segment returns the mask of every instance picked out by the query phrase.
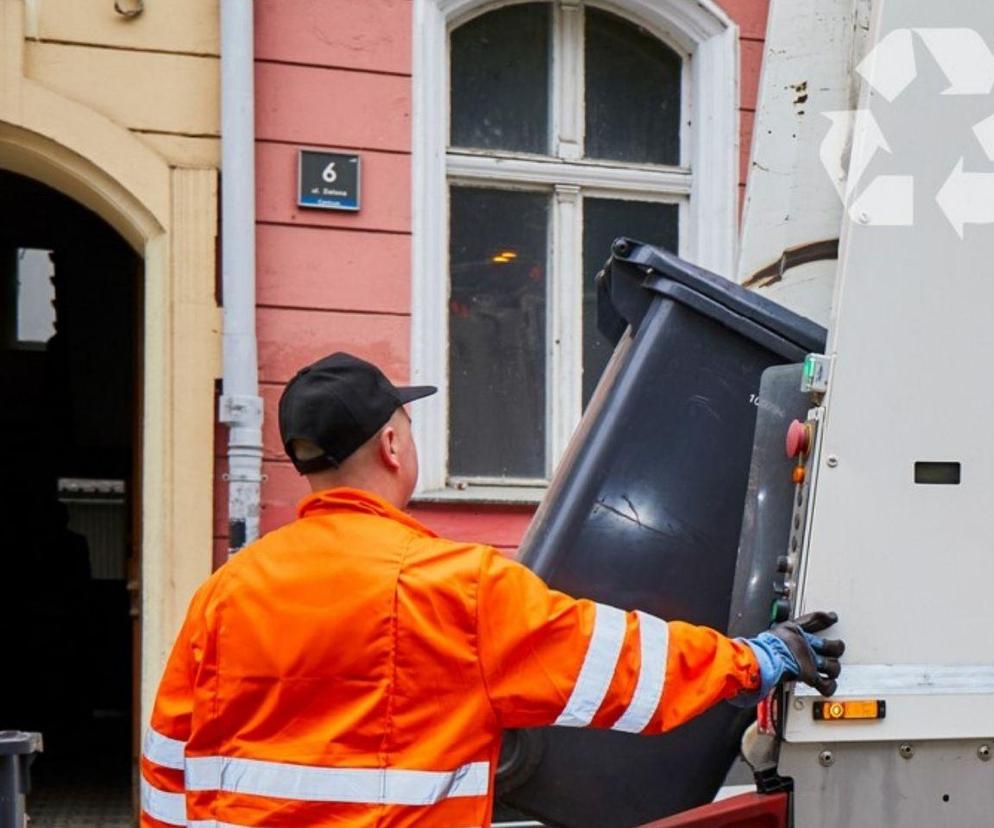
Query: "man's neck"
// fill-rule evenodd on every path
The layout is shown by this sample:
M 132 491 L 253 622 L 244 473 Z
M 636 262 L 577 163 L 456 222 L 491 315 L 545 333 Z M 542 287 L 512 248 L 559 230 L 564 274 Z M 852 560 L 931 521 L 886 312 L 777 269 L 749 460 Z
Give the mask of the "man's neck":
M 344 475 L 335 470 L 329 470 L 307 475 L 308 482 L 313 492 L 336 488 L 350 488 L 365 491 L 375 495 L 399 509 L 405 508 L 407 504 L 406 498 L 400 498 L 392 479 L 379 479 L 382 475 L 372 475 L 354 474 Z

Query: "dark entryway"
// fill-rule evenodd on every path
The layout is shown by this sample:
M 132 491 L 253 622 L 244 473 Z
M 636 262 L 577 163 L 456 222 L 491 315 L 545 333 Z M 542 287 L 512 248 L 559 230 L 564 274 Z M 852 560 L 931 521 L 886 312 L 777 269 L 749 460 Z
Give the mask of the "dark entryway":
M 0 436 L 0 505 L 5 540 L 0 548 L 4 681 L 0 683 L 0 728 L 42 731 L 46 750 L 33 764 L 33 791 L 28 808 L 33 825 L 131 825 L 136 656 L 138 545 L 137 523 L 139 435 L 141 260 L 112 228 L 94 214 L 48 186 L 0 170 Z

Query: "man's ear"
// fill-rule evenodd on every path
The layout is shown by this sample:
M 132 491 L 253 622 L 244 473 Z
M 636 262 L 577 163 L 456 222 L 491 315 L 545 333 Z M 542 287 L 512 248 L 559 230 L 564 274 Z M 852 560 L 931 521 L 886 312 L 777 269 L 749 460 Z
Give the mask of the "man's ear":
M 381 430 L 379 441 L 379 448 L 381 460 L 387 468 L 393 471 L 399 470 L 401 466 L 401 462 L 399 454 L 399 442 L 397 433 L 394 427 L 388 425 Z

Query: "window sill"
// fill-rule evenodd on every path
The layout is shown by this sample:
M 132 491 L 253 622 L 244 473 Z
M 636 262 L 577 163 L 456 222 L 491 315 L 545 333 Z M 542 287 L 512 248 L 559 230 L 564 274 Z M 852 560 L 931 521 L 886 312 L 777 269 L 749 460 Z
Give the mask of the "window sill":
M 452 503 L 498 504 L 511 505 L 538 505 L 547 491 L 547 486 L 496 486 L 474 485 L 461 489 L 451 488 L 420 491 L 414 494 L 411 502 L 415 504 Z

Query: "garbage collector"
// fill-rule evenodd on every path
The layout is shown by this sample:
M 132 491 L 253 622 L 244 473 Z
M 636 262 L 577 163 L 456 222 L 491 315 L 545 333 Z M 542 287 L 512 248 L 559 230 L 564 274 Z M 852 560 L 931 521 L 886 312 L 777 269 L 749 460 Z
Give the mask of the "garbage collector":
M 484 826 L 490 823 L 494 775 L 503 729 L 551 725 L 607 728 L 649 735 L 672 729 L 723 699 L 753 705 L 783 679 L 798 679 L 831 696 L 844 643 L 816 635 L 837 621 L 833 613 L 814 613 L 746 640 L 730 640 L 713 630 L 607 606 L 552 591 L 531 571 L 487 546 L 441 539 L 403 511 L 416 485 L 418 458 L 405 405 L 436 391 L 431 387 L 394 387 L 374 364 L 337 352 L 301 370 L 285 387 L 278 410 L 284 449 L 314 490 L 298 506 L 298 519 L 248 546 L 211 576 L 196 592 L 160 683 L 142 757 L 142 826 Z

